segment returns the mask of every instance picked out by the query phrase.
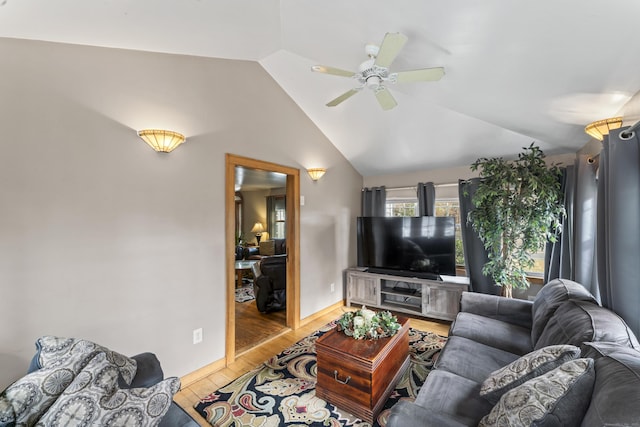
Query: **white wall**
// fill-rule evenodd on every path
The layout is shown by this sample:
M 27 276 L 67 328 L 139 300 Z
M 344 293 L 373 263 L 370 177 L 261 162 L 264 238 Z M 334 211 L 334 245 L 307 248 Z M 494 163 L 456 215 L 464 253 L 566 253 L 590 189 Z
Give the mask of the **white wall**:
M 341 280 L 343 268 L 355 263 L 355 218 L 358 214 L 362 178 L 257 63 L 5 39 L 0 39 L 0 194 L 1 205 L 0 238 L 0 389 L 25 373 L 37 337 L 47 334 L 88 338 L 128 355 L 150 350 L 158 355 L 166 374 L 181 376 L 225 356 L 224 154 L 231 153 L 304 169 L 317 164 L 329 170 L 317 183 L 301 172 L 301 192 L 307 199 L 301 210 L 301 314 L 303 318 L 342 299 L 341 286 L 331 295 L 326 283 Z M 188 141 L 170 154 L 155 153 L 138 138 L 135 130 L 158 127 L 183 132 Z M 204 343 L 192 345 L 192 329 L 204 327 Z

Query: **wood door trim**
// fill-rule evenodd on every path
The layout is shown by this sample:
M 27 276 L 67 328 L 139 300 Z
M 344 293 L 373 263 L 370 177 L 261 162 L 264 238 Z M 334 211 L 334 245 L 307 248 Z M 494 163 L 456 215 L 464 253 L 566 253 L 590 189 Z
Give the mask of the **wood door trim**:
M 286 188 L 287 199 L 286 204 L 287 215 L 286 230 L 287 262 L 287 283 L 286 288 L 287 296 L 286 321 L 288 327 L 294 330 L 300 328 L 300 266 L 299 253 L 300 247 L 299 240 L 300 220 L 299 216 L 300 196 L 300 173 L 298 169 L 227 153 L 225 159 L 225 204 L 226 208 L 225 221 L 226 279 L 227 290 L 226 307 L 226 348 L 225 357 L 227 365 L 234 362 L 236 354 L 235 343 L 235 271 L 234 267 L 235 257 L 235 167 L 239 166 L 248 168 L 282 173 L 287 175 Z

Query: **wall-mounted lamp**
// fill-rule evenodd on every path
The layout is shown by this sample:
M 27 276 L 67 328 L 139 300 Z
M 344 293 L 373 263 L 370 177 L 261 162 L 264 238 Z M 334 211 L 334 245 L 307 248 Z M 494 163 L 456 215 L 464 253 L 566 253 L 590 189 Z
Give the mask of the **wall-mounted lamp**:
M 617 129 L 621 127 L 623 121 L 623 117 L 613 117 L 615 118 L 610 118 L 593 122 L 589 124 L 585 127 L 585 132 L 597 140 L 602 141 L 605 135 L 608 135 L 611 130 Z
M 252 233 L 255 233 L 256 238 L 258 245 L 260 242 L 260 241 L 262 234 L 265 230 L 261 222 L 256 222 L 251 230 Z
M 312 169 L 307 169 L 307 171 L 312 180 L 315 181 L 319 180 L 326 172 L 326 168 L 310 168 Z
M 185 141 L 185 136 L 179 133 L 167 130 L 147 129 L 138 131 L 138 136 L 142 139 L 157 152 L 164 152 L 169 153 Z

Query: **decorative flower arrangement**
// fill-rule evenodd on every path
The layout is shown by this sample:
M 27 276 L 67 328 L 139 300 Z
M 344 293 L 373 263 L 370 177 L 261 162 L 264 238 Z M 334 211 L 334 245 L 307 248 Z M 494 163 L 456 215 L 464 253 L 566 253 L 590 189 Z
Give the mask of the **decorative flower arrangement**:
M 344 331 L 345 335 L 351 336 L 355 339 L 376 339 L 393 336 L 399 330 L 401 326 L 397 321 L 397 317 L 393 315 L 388 311 L 382 311 L 377 313 L 363 306 L 360 310 L 343 314 L 337 322 L 337 327 L 339 331 Z

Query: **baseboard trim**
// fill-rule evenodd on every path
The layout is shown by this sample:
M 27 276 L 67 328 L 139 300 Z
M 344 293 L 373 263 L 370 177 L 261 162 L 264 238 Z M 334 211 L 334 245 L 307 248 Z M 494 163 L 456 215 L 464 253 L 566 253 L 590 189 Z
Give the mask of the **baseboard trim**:
M 303 326 L 315 320 L 336 309 L 345 306 L 344 300 L 342 300 L 315 313 L 305 318 L 300 320 L 300 326 Z
M 185 388 L 222 369 L 225 368 L 225 359 L 223 358 L 209 364 L 193 372 L 187 374 L 181 377 L 181 388 Z

